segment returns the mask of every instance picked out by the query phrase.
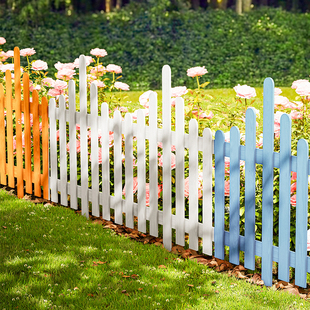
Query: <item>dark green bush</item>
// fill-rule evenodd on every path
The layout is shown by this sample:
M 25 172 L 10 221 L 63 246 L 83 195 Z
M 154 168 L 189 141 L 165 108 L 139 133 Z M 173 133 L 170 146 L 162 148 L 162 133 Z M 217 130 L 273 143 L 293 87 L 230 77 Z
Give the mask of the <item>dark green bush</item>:
M 119 65 L 123 68 L 123 81 L 129 84 L 132 89 L 161 89 L 161 69 L 164 64 L 170 64 L 172 72 L 172 86 L 186 85 L 194 88 L 195 80 L 186 76 L 187 69 L 196 66 L 205 66 L 209 72 L 202 81 L 210 80 L 210 88 L 226 88 L 245 83 L 252 86 L 261 86 L 265 77 L 273 77 L 276 86 L 290 86 L 292 81 L 309 77 L 310 50 L 310 39 L 308 33 L 310 26 L 310 15 L 287 12 L 280 9 L 266 8 L 258 9 L 241 16 L 236 15 L 232 10 L 220 11 L 221 10 L 192 11 L 185 8 L 179 12 L 166 8 L 147 7 L 142 5 L 140 6 L 129 5 L 120 11 L 107 14 L 95 14 L 67 16 L 50 12 L 35 28 L 19 23 L 17 18 L 11 15 L 3 17 L 0 24 L 1 35 L 8 41 L 3 47 L 5 51 L 18 46 L 22 48 L 34 47 L 37 53 L 33 58 L 48 61 L 51 77 L 56 71 L 53 64 L 57 62 L 71 62 L 81 54 L 89 55 L 90 50 L 97 47 L 107 49 L 108 55 L 103 60 L 104 65 L 111 63 Z

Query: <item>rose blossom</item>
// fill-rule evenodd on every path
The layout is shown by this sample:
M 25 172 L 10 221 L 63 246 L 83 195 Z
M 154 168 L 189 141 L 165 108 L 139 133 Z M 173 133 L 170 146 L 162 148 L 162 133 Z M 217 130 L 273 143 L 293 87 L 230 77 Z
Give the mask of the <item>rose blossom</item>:
M 310 228 L 307 232 L 307 251 L 310 251 Z
M 110 64 L 106 67 L 106 71 L 109 72 L 113 72 L 119 74 L 117 73 L 122 73 L 122 68 L 120 66 L 112 64 Z
M 149 108 L 149 96 L 152 92 L 152 90 L 149 90 L 145 92 L 139 97 L 139 103 L 145 108 Z
M 58 71 L 64 69 L 69 69 L 73 70 L 75 68 L 75 64 L 73 63 L 62 63 L 58 61 L 56 64 L 54 64 L 55 67 Z
M 187 177 L 184 181 L 184 196 L 188 198 L 189 196 L 189 177 Z M 202 196 L 201 185 L 201 183 L 198 178 L 198 198 L 199 200 Z
M 58 90 L 62 90 L 68 87 L 68 86 L 67 82 L 59 80 L 56 80 L 54 84 L 54 88 Z
M 293 119 L 302 119 L 303 117 L 302 113 L 297 111 L 293 111 L 289 114 L 292 120 Z
M 186 87 L 187 86 L 178 86 L 180 87 L 175 87 L 171 89 L 171 97 L 179 97 L 186 94 L 188 91 Z
M 91 54 L 97 57 L 103 57 L 107 55 L 107 53 L 105 49 L 94 48 L 96 49 L 92 49 L 90 52 L 90 54 Z
M 6 65 L 2 65 L 0 68 L 0 69 L 2 72 L 6 72 L 7 70 L 14 71 L 14 64 L 4 64 Z
M 126 91 L 127 90 L 129 90 L 129 85 L 125 83 L 119 82 L 115 82 L 114 87 L 118 89 Z
M 309 96 L 310 94 L 310 82 L 306 82 L 304 83 L 298 84 L 296 89 L 296 93 L 300 95 L 301 96 Z
M 247 99 L 249 99 L 256 96 L 256 93 L 255 88 L 251 87 L 247 85 L 242 85 L 242 86 L 239 84 L 233 88 L 235 90 L 236 94 L 236 96 Z
M 296 190 L 297 188 L 297 183 L 295 182 L 293 184 L 292 182 L 290 189 L 292 195 Z
M 103 75 L 106 70 L 107 69 L 103 66 L 101 65 L 97 65 L 99 66 L 96 66 L 92 68 L 91 69 L 90 73 L 94 75 L 101 76 Z
M 139 178 L 135 177 L 133 179 L 133 192 L 134 194 L 137 190 L 138 188 L 138 179 Z M 124 196 L 126 196 L 126 186 L 124 186 L 122 194 Z
M 283 96 L 276 95 L 275 97 L 274 95 L 274 105 L 276 106 L 280 106 L 287 107 L 285 106 L 289 105 L 289 99 Z
M 33 49 L 35 48 L 28 48 L 20 50 L 20 55 L 25 57 L 26 56 L 31 56 L 35 54 L 37 52 Z
M 48 68 L 48 66 L 46 62 L 39 60 L 37 60 L 33 62 L 32 65 L 32 69 L 35 70 L 47 70 Z
M 61 95 L 61 91 L 53 88 L 54 89 L 50 89 L 47 94 L 49 96 L 53 96 L 54 97 L 60 95 Z
M 309 81 L 304 79 L 299 79 L 301 80 L 297 80 L 293 82 L 291 88 L 294 89 L 295 89 L 300 85 L 304 83 L 309 83 Z
M 137 120 L 137 114 L 138 110 L 135 110 L 132 114 L 132 118 L 133 120 Z M 148 116 L 149 114 L 149 110 L 147 109 L 140 109 L 140 111 L 143 111 L 144 115 L 144 116 Z
M 14 57 L 14 51 L 12 50 L 10 50 L 6 52 L 7 57 L 9 58 L 10 57 Z
M 282 92 L 283 91 L 279 88 L 274 88 L 274 95 L 277 96 L 281 94 Z
M 0 45 L 2 45 L 6 43 L 6 39 L 2 37 L 0 37 Z
M 55 83 L 55 81 L 51 78 L 45 78 L 42 80 L 42 84 L 45 86 L 52 87 L 54 87 Z
M 224 186 L 224 194 L 225 196 L 229 196 L 230 194 L 230 181 L 228 180 L 229 181 L 225 181 Z
M 187 70 L 187 75 L 190 77 L 201 76 L 209 72 L 205 69 L 205 66 L 202 67 L 194 67 Z
M 292 206 L 296 206 L 296 194 L 292 196 L 291 195 L 290 202 Z
M 10 57 L 7 55 L 8 54 L 3 51 L 0 51 L 0 61 L 2 62 L 6 61 L 7 57 L 8 58 Z
M 94 80 L 93 83 L 95 83 L 97 87 L 101 88 L 107 86 L 104 84 L 105 83 L 99 80 Z
M 63 69 L 58 71 L 56 76 L 57 76 L 58 79 L 72 79 L 75 74 L 75 70 L 65 68 Z

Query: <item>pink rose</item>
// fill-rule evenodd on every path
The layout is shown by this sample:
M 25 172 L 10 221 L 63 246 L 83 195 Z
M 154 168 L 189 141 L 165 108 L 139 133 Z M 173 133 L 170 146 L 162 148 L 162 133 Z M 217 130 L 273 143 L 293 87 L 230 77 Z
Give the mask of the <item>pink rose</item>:
M 228 180 L 229 181 L 225 181 L 224 186 L 224 194 L 225 196 L 229 196 L 230 194 L 230 181 Z
M 194 67 L 187 70 L 187 75 L 190 77 L 202 76 L 203 75 L 209 72 L 205 69 L 205 66 L 201 67 Z
M 9 58 L 7 54 L 8 53 L 3 52 L 5 51 L 0 51 L 0 62 L 2 62 L 6 61 L 7 58 Z
M 309 80 L 301 79 L 299 80 L 297 80 L 293 82 L 291 88 L 294 89 L 295 89 L 300 85 L 304 83 L 309 83 Z
M 12 50 L 10 50 L 6 52 L 7 57 L 9 58 L 10 57 L 14 57 L 14 51 Z
M 139 103 L 145 108 L 149 108 L 149 96 L 152 92 L 153 91 L 149 90 L 145 92 L 139 97 Z
M 71 70 L 75 69 L 75 64 L 73 63 L 60 63 L 59 61 L 54 65 L 55 67 L 58 71 L 64 69 L 71 69 Z
M 137 190 L 138 188 L 138 179 L 139 178 L 135 177 L 133 179 L 133 192 L 134 194 Z M 126 196 L 126 186 L 124 186 L 122 194 L 124 196 Z
M 94 48 L 96 49 L 92 49 L 90 52 L 90 54 L 91 54 L 97 57 L 103 57 L 107 55 L 107 53 L 105 49 Z
M 48 68 L 48 66 L 46 62 L 39 60 L 37 60 L 33 62 L 32 65 L 32 69 L 37 71 L 38 70 L 47 70 Z
M 285 107 L 285 106 L 289 105 L 289 99 L 283 96 L 275 95 L 274 98 L 274 105 L 277 106 L 281 106 Z
M 6 43 L 6 39 L 2 37 L 0 37 L 0 45 L 2 45 Z
M 310 251 L 310 230 L 308 230 L 307 233 L 307 251 Z
M 310 82 L 303 82 L 305 83 L 298 84 L 296 89 L 296 93 L 300 95 L 301 96 L 310 96 Z
M 76 152 L 79 153 L 80 153 L 81 149 L 80 140 L 78 139 L 76 139 Z M 67 151 L 70 152 L 70 142 L 65 146 L 67 147 Z
M 101 76 L 105 73 L 106 69 L 104 66 L 100 65 L 97 65 L 99 66 L 96 66 L 92 68 L 91 69 L 90 73 L 97 76 Z
M 35 54 L 37 52 L 33 49 L 35 48 L 28 48 L 20 50 L 20 55 L 25 57 L 26 56 L 31 56 Z
M 54 84 L 54 88 L 58 90 L 62 90 L 68 87 L 68 86 L 67 82 L 59 80 L 56 80 Z
M 51 78 L 45 78 L 42 80 L 42 84 L 45 86 L 52 87 L 54 87 L 55 83 L 55 81 Z
M 274 95 L 277 96 L 281 94 L 282 92 L 283 91 L 279 88 L 274 88 Z
M 293 119 L 302 119 L 303 117 L 302 113 L 297 111 L 293 111 L 289 114 L 292 120 Z
M 58 71 L 56 76 L 57 76 L 58 79 L 64 79 L 68 80 L 73 78 L 73 75 L 75 75 L 75 70 L 65 68 L 63 69 Z
M 51 89 L 50 89 L 47 94 L 49 96 L 55 97 L 56 96 L 61 95 L 61 91 L 57 89 L 53 89 L 55 88 Z
M 128 108 L 126 107 L 121 107 L 119 108 L 120 112 L 127 113 L 128 112 Z
M 129 85 L 125 83 L 119 82 L 115 82 L 114 87 L 118 89 L 126 91 L 127 90 L 129 90 Z
M 292 182 L 290 189 L 292 195 L 295 191 L 296 192 L 297 187 L 297 183 L 295 182 L 293 184 Z
M 290 202 L 292 206 L 296 206 L 296 194 L 292 196 L 291 197 Z
M 13 71 L 14 69 L 14 64 L 4 64 L 6 65 L 2 65 L 0 68 L 0 69 L 2 72 L 6 72 L 8 70 Z
M 108 72 L 112 72 L 117 73 L 117 74 L 122 73 L 122 68 L 120 66 L 112 64 L 110 64 L 106 67 L 106 71 Z
M 40 90 L 41 88 L 41 86 L 39 85 L 34 85 L 32 81 L 30 81 L 29 84 L 30 84 L 29 87 L 30 92 L 33 92 L 35 90 Z
M 179 97 L 186 94 L 188 91 L 186 87 L 187 86 L 181 86 L 179 87 L 175 87 L 171 89 L 171 97 Z
M 249 99 L 256 96 L 256 93 L 255 88 L 251 87 L 247 85 L 242 85 L 242 86 L 239 84 L 233 88 L 235 90 L 236 94 L 236 96 L 247 99 Z
M 97 87 L 101 88 L 106 86 L 102 81 L 98 80 L 94 80 L 93 83 L 95 83 Z
M 296 180 L 297 178 L 297 172 L 292 172 L 291 180 Z

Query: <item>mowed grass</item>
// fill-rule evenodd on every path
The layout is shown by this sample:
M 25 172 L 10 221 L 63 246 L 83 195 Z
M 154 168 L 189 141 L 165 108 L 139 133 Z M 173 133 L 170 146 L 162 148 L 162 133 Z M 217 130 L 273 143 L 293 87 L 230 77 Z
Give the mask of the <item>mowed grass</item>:
M 39 204 L 35 205 L 29 201 L 16 198 L 0 188 L 0 309 L 162 309 L 310 309 L 310 303 L 286 292 L 276 291 L 272 288 L 260 287 L 224 274 L 220 274 L 205 266 L 190 260 L 181 260 L 175 255 L 158 246 L 139 243 L 122 236 L 118 236 L 112 231 L 90 221 L 66 207 Z

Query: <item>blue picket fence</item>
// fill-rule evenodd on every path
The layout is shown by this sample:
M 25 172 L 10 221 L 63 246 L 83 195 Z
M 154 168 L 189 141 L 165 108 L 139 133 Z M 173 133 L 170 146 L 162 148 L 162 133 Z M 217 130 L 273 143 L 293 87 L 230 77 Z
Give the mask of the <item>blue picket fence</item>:
M 264 81 L 263 144 L 263 149 L 256 149 L 256 116 L 254 110 L 250 107 L 246 112 L 246 122 L 245 145 L 240 145 L 240 136 L 238 127 L 232 127 L 230 133 L 230 142 L 225 142 L 224 132 L 216 131 L 214 145 L 215 167 L 215 215 L 214 234 L 215 258 L 224 259 L 225 246 L 229 246 L 229 262 L 239 265 L 239 251 L 244 251 L 244 267 L 255 270 L 255 256 L 262 257 L 262 279 L 267 287 L 272 285 L 272 269 L 273 261 L 278 263 L 278 279 L 289 282 L 289 267 L 295 268 L 295 285 L 302 287 L 307 287 L 307 272 L 310 272 L 310 259 L 307 255 L 308 196 L 309 155 L 308 142 L 303 139 L 299 139 L 297 147 L 297 156 L 291 155 L 291 118 L 286 114 L 282 114 L 280 122 L 280 152 L 274 152 L 274 82 L 270 77 Z M 263 165 L 262 224 L 262 242 L 255 239 L 255 168 L 257 163 Z M 291 171 L 297 172 L 296 217 L 296 241 L 295 252 L 290 250 L 290 217 L 291 208 L 290 201 Z M 279 168 L 280 172 L 279 205 L 279 239 L 278 246 L 273 246 L 273 190 L 274 168 Z M 224 229 L 224 215 L 225 201 L 224 191 L 225 157 L 230 157 L 230 213 L 229 232 Z M 245 160 L 245 229 L 244 236 L 240 235 L 240 160 Z

